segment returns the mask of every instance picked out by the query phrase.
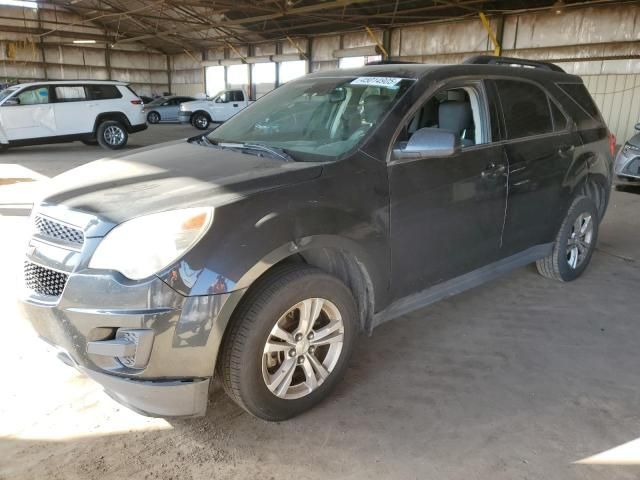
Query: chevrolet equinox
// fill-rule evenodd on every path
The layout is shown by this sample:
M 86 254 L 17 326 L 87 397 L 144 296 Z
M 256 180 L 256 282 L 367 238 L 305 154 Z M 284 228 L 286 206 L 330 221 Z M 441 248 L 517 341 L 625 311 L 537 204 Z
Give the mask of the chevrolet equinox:
M 369 332 L 380 324 L 535 261 L 541 275 L 561 282 L 579 278 L 589 263 L 609 197 L 615 141 L 580 79 L 551 64 L 506 58 L 476 57 L 458 65 L 378 64 L 356 69 L 314 73 L 278 88 L 209 133 L 97 161 L 55 177 L 50 193 L 32 212 L 33 233 L 26 254 L 22 306 L 38 334 L 58 349 L 60 358 L 100 383 L 111 397 L 137 411 L 151 416 L 187 416 L 205 413 L 210 383 L 216 375 L 230 397 L 249 413 L 273 422 L 301 414 L 325 398 L 344 374 L 359 331 Z

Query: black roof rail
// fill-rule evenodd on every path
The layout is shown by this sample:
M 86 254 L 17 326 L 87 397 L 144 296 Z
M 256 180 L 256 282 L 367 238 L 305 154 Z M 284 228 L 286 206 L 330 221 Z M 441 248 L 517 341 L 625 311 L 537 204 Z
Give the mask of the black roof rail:
M 377 61 L 374 61 L 366 63 L 365 66 L 385 65 L 400 64 L 421 64 L 418 62 L 403 61 L 393 60 L 381 60 Z
M 468 58 L 463 62 L 464 64 L 491 65 L 516 66 L 541 69 L 565 73 L 565 71 L 560 67 L 552 63 L 530 60 L 517 58 L 486 55 L 479 55 Z

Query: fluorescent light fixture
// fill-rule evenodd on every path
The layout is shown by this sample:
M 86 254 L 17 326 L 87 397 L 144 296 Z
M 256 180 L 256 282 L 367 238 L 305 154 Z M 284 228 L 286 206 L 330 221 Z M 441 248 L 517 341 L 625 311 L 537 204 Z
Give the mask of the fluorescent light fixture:
M 3 5 L 20 7 L 36 9 L 38 8 L 38 6 L 37 2 L 33 1 L 13 0 L 0 0 L 0 5 Z
M 76 44 L 95 44 L 96 42 L 96 40 L 73 40 L 73 43 Z

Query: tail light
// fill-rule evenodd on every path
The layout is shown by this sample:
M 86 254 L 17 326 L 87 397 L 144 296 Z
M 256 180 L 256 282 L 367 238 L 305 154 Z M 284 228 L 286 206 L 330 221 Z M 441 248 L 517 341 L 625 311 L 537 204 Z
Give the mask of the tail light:
M 131 103 L 135 105 L 142 105 L 143 103 L 144 102 L 140 99 L 135 99 L 130 101 L 132 102 Z
M 610 152 L 612 156 L 615 156 L 616 146 L 616 141 L 617 141 L 616 137 L 613 133 L 609 132 L 608 136 L 609 140 L 609 144 Z

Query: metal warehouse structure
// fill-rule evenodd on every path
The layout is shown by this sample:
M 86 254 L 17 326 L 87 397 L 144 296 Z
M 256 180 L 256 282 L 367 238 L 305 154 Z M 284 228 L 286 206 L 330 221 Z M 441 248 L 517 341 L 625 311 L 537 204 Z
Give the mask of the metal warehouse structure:
M 636 1 L 606 0 L 578 1 L 529 0 L 484 1 L 480 0 L 323 0 L 208 1 L 202 0 L 55 0 L 46 2 L 24 2 L 28 8 L 0 7 L 0 81 L 6 83 L 39 78 L 62 79 L 88 78 L 128 80 L 139 93 L 203 94 L 225 86 L 245 87 L 257 97 L 299 74 L 359 64 L 372 57 L 431 63 L 449 63 L 486 52 L 555 62 L 568 71 L 582 76 L 618 139 L 628 138 L 640 116 L 640 3 Z

